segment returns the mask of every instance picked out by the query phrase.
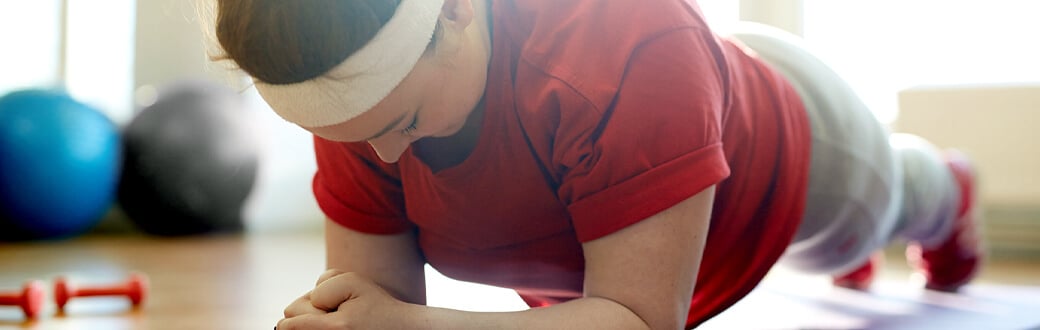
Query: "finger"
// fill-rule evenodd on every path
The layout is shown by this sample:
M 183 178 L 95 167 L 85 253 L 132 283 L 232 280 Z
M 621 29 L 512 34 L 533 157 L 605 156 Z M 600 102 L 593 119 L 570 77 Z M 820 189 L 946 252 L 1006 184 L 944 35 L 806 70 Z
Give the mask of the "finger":
M 315 284 L 315 286 L 317 286 L 329 279 L 338 275 L 345 273 L 346 272 L 336 269 L 328 269 L 319 276 L 319 278 Z
M 309 314 L 324 314 L 328 312 L 317 308 L 311 303 L 310 292 L 309 292 L 297 299 L 284 309 L 283 313 L 284 317 L 289 318 Z
M 374 284 L 354 273 L 345 273 L 333 277 L 321 283 L 311 292 L 310 303 L 316 308 L 331 312 L 337 310 L 339 305 L 357 296 Z
M 280 320 L 276 326 L 276 330 L 321 329 L 340 329 L 344 327 L 338 327 L 334 323 L 336 320 L 328 315 L 323 315 L 308 314 Z

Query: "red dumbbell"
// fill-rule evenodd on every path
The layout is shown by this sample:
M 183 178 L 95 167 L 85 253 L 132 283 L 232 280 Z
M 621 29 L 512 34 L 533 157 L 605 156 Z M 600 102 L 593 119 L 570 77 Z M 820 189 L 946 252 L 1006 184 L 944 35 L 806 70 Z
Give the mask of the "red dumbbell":
M 28 319 L 34 319 L 38 314 L 42 307 L 44 296 L 44 291 L 42 282 L 38 281 L 29 281 L 24 286 L 22 292 L 18 293 L 0 293 L 0 305 L 16 306 L 20 306 Z
M 79 287 L 69 284 L 65 279 L 60 277 L 55 280 L 55 287 L 54 294 L 58 309 L 62 311 L 70 298 L 78 297 L 99 296 L 125 296 L 129 298 L 134 307 L 139 306 L 145 298 L 148 290 L 148 279 L 144 274 L 138 273 L 131 273 L 126 282 L 113 285 L 89 287 Z

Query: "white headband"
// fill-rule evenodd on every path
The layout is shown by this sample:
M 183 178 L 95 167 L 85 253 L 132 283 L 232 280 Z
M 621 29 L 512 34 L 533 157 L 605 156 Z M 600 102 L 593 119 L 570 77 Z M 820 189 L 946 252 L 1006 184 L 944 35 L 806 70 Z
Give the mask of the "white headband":
M 432 37 L 444 0 L 402 0 L 389 20 L 366 45 L 323 75 L 298 83 L 274 85 L 256 81 L 255 85 L 259 93 L 277 114 L 288 121 L 304 127 L 320 127 L 341 123 L 358 116 L 375 106 L 393 90 L 410 72 L 426 49 Z

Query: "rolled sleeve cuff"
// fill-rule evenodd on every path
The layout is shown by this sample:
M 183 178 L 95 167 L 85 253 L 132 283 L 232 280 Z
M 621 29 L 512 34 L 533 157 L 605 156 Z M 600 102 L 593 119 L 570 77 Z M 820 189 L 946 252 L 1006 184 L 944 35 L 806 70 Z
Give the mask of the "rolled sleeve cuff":
M 389 217 L 382 217 L 357 211 L 351 208 L 338 199 L 334 193 L 321 181 L 320 175 L 316 175 L 312 182 L 312 188 L 319 207 L 328 218 L 334 222 L 350 229 L 369 234 L 388 235 L 401 233 L 412 229 L 413 225 L 405 219 Z
M 730 173 L 721 144 L 708 146 L 674 159 L 599 192 L 572 203 L 568 207 L 579 241 L 586 242 L 600 238 L 655 215 L 693 196 L 707 188 L 724 180 Z

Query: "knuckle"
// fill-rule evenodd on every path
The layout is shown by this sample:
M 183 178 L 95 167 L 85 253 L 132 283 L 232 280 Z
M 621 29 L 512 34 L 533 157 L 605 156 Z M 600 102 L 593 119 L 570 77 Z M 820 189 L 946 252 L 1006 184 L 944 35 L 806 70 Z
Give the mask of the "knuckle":
M 299 298 L 298 298 L 286 307 L 283 311 L 283 315 L 287 318 L 293 317 L 302 314 L 301 310 L 301 306 L 305 306 L 309 304 L 310 298 L 310 292 Z
M 354 272 L 346 272 L 348 273 L 343 273 L 338 276 L 340 276 L 345 280 L 349 282 L 355 282 L 361 279 L 363 277 L 359 274 Z
M 292 325 L 287 322 L 287 319 L 282 319 L 275 325 L 275 329 L 286 330 L 291 330 L 293 329 Z
M 344 271 L 338 269 L 332 268 L 333 269 L 328 269 L 321 274 L 316 284 L 316 285 L 321 283 L 329 279 L 339 275 L 345 273 Z

